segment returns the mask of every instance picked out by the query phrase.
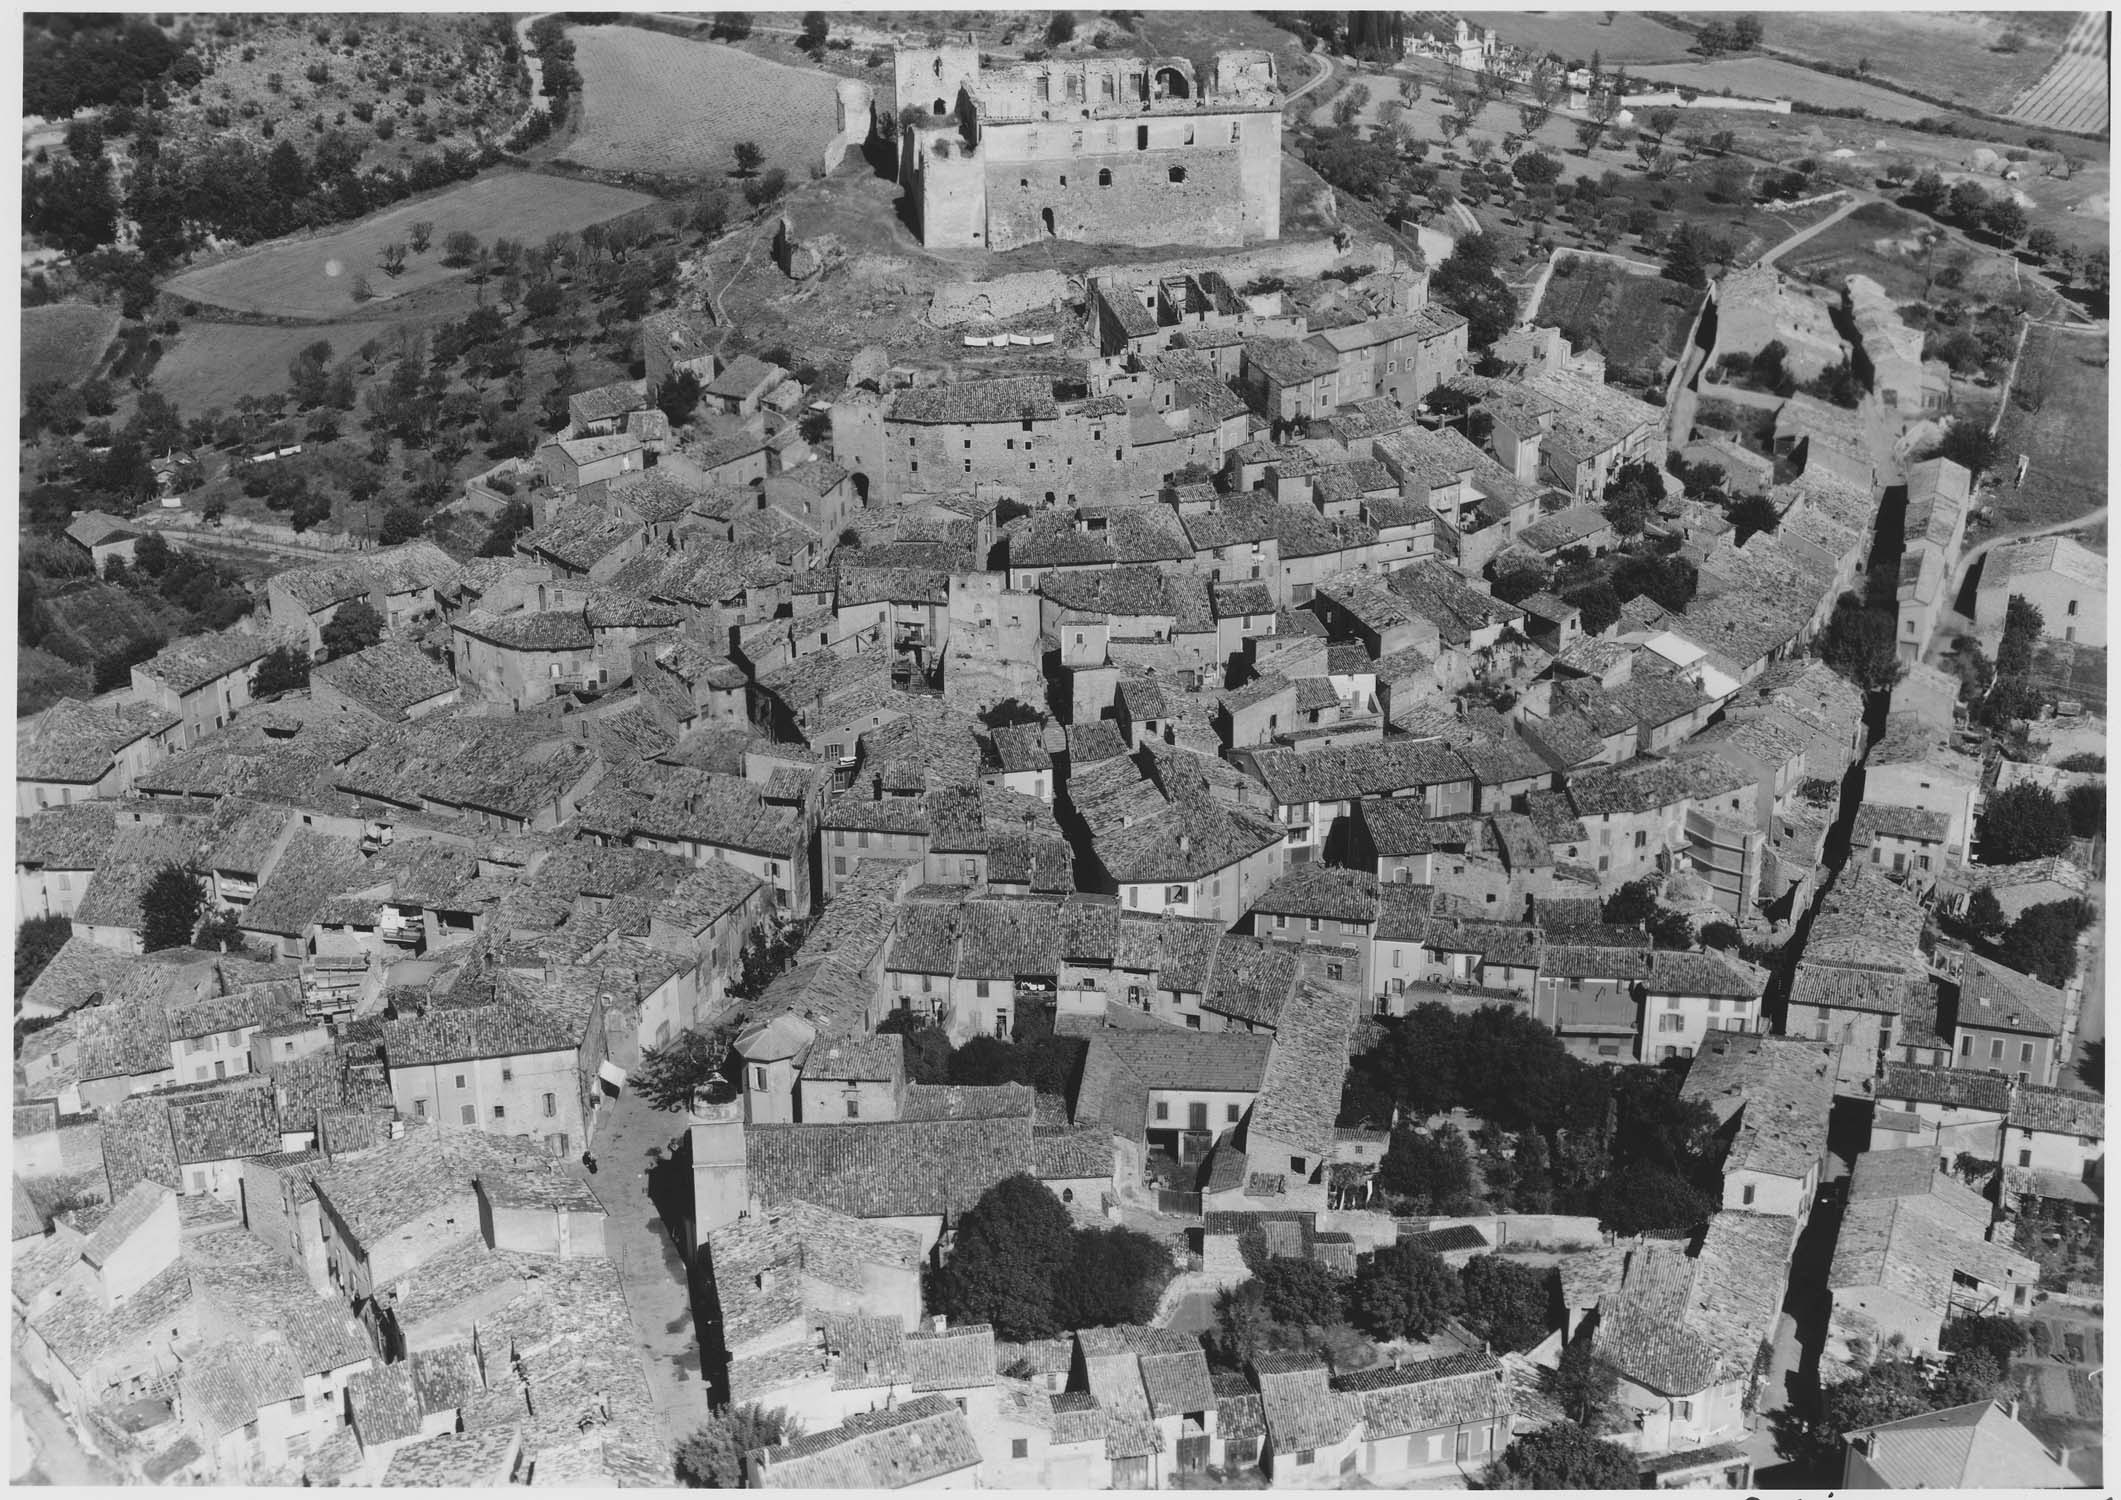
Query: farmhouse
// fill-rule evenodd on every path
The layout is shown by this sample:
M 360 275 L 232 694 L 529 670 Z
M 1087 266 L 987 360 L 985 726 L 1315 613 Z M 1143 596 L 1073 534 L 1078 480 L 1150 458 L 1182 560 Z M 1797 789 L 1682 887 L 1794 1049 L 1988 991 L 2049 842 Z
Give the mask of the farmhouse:
M 65 530 L 67 539 L 87 553 L 97 571 L 101 572 L 109 559 L 116 557 L 128 563 L 133 561 L 138 541 L 143 533 L 119 518 L 98 510 L 89 510 L 76 515 Z
M 2106 559 L 2067 537 L 2051 536 L 1993 549 L 1981 563 L 1982 573 L 1976 596 L 1975 630 L 1986 648 L 1993 652 L 2002 636 L 2009 599 L 2020 596 L 2042 612 L 2042 632 L 2047 638 L 2104 648 L 2107 607 Z

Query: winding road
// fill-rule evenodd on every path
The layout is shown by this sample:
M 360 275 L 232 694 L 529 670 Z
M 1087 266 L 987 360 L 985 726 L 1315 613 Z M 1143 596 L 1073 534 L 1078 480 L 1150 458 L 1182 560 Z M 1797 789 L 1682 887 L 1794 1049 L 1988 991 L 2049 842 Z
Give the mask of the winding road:
M 1973 565 L 1998 546 L 2041 537 L 2075 531 L 2102 523 L 2108 518 L 2109 506 L 2102 506 L 2093 512 L 2034 528 L 1998 534 L 1984 539 L 1966 552 L 1957 566 L 1946 598 L 1956 599 Z

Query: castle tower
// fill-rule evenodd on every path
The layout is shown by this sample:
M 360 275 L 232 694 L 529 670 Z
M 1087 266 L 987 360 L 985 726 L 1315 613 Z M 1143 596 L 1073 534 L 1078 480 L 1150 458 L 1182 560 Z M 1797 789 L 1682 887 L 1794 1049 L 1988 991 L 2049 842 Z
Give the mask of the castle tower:
M 918 108 L 935 123 L 945 123 L 955 115 L 961 90 L 977 87 L 980 75 L 979 51 L 968 36 L 936 47 L 902 47 L 897 50 L 895 64 L 896 110 L 902 115 L 907 108 Z

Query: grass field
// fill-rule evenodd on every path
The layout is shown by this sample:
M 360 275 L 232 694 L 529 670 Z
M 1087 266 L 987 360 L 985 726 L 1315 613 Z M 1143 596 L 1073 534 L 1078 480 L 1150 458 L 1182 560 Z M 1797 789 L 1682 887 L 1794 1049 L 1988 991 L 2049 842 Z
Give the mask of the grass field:
M 1890 11 L 1878 9 L 1849 12 L 1815 9 L 1762 15 L 1765 45 L 1779 52 L 1849 68 L 1868 58 L 1872 76 L 1882 83 L 1911 88 L 1976 109 L 2001 113 L 2055 58 L 2059 36 L 2041 37 L 2031 18 L 1973 11 Z M 1993 46 L 2012 30 L 2019 33 L 2024 44 L 2014 52 L 1995 51 Z M 1685 19 L 1705 22 L 1713 18 L 1710 13 L 1688 13 Z
M 583 82 L 580 124 L 562 154 L 588 168 L 721 178 L 733 170 L 732 147 L 743 140 L 757 142 L 770 165 L 786 169 L 798 179 L 837 130 L 837 99 L 834 80 L 824 73 L 784 66 L 734 48 L 678 38 L 636 27 L 600 26 L 570 29 Z
M 2013 530 L 2052 523 L 2093 512 L 2107 502 L 2108 426 L 2108 378 L 2106 346 L 2100 335 L 2067 333 L 2038 325 L 2029 334 L 2011 402 L 1999 429 L 1999 444 L 2007 454 L 2028 456 L 2030 461 L 2023 485 L 2011 485 L 2012 460 L 2000 463 L 1993 505 L 1999 530 Z M 2028 410 L 2027 397 L 2037 403 L 2038 410 Z
M 504 237 L 540 242 L 553 234 L 609 220 L 654 201 L 643 194 L 600 184 L 529 173 L 508 172 L 484 177 L 429 198 L 410 201 L 331 233 L 274 243 L 180 275 L 165 285 L 172 294 L 221 307 L 290 318 L 323 319 L 376 315 L 394 299 L 464 275 L 464 270 L 443 265 L 441 243 L 452 230 L 469 230 L 485 242 Z M 416 220 L 434 224 L 434 244 L 393 279 L 380 270 L 379 260 L 386 243 L 406 240 Z M 355 277 L 366 277 L 376 296 L 370 303 L 354 300 Z
M 1930 269 L 1915 244 L 1916 232 L 1928 222 L 1917 215 L 1884 205 L 1871 205 L 1834 224 L 1781 258 L 1777 264 L 1788 274 L 1838 289 L 1851 273 L 1873 277 L 1896 301 L 1911 302 L 1947 289 L 1929 280 Z M 2015 257 L 2000 253 L 1985 253 L 1971 247 L 1946 245 L 1937 251 L 1935 270 L 1958 264 L 1963 270 L 1961 285 L 1950 293 L 1963 300 L 1997 299 L 2033 282 L 2021 277 Z
M 1765 57 L 1735 57 L 1711 62 L 1701 61 L 1645 67 L 1638 71 L 1644 78 L 1712 93 L 1727 89 L 1735 95 L 1763 98 L 1785 98 L 1829 108 L 1861 107 L 1877 119 L 1915 120 L 1939 113 L 1936 107 L 1889 90 L 1827 74 L 1793 63 Z
M 288 367 L 299 351 L 322 338 L 331 344 L 336 358 L 346 358 L 372 338 L 383 337 L 393 325 L 384 321 L 314 326 L 284 327 L 188 322 L 155 369 L 154 385 L 189 415 L 217 408 L 231 409 L 244 394 L 259 395 L 286 388 Z
M 119 325 L 117 311 L 83 303 L 55 303 L 23 309 L 21 316 L 21 375 L 24 387 L 48 380 L 71 386 L 85 379 L 94 369 Z
M 1460 12 L 1468 22 L 1491 29 L 1502 42 L 1538 53 L 1559 52 L 1565 60 L 1589 59 L 1595 50 L 1605 65 L 1684 61 L 1693 38 L 1639 14 L 1618 12 L 1607 25 L 1604 12 L 1585 11 L 1567 12 L 1467 12 Z

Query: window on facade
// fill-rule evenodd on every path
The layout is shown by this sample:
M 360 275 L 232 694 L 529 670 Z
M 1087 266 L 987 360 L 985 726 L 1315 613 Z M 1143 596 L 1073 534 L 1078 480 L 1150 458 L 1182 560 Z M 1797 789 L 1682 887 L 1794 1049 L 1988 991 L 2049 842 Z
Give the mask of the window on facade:
M 1136 150 L 1145 150 L 1149 149 L 1149 128 L 1145 125 L 1137 127 Z
M 1991 1051 L 1990 1056 L 1992 1060 L 2002 1060 L 2005 1045 L 2001 1039 L 1993 1039 L 1991 1043 Z
M 1154 1108 L 1155 1118 L 1160 1121 L 1169 1120 L 1169 1103 L 1159 1101 Z
M 1173 184 L 1183 184 L 1186 180 L 1186 167 L 1175 165 L 1168 169 L 1168 181 Z
M 1756 1188 L 1752 1185 L 1745 1185 L 1742 1190 L 1742 1200 L 1744 1204 L 1751 1205 L 1755 1199 Z
M 498 1104 L 493 1106 L 492 1113 L 494 1119 L 499 1120 L 506 1118 L 506 1111 L 504 1106 Z
M 428 1101 L 422 1098 L 414 1100 L 414 1113 L 417 1118 L 426 1118 L 428 1110 Z
M 1327 971 L 1329 979 L 1337 981 L 1344 977 L 1344 965 L 1336 962 L 1327 964 Z
M 467 1126 L 476 1124 L 475 1107 L 470 1105 L 463 1105 L 460 1110 L 461 1122 Z
M 1309 1449 L 1302 1449 L 1297 1452 L 1295 1461 L 1298 1466 L 1308 1466 L 1315 1463 L 1315 1450 Z M 1463 1441 L 1463 1434 L 1461 1434 L 1461 1444 Z
M 2033 1060 L 2034 1051 L 2033 1044 L 2029 1043 L 2021 1043 L 2020 1062 L 2029 1063 Z
M 460 1074 L 454 1076 L 454 1087 L 462 1091 L 466 1086 L 466 1075 Z
M 1011 1455 L 1013 1459 L 1024 1459 L 1028 1457 L 1028 1440 L 1021 1438 L 1011 1439 Z

